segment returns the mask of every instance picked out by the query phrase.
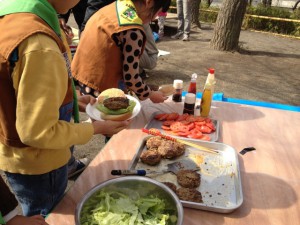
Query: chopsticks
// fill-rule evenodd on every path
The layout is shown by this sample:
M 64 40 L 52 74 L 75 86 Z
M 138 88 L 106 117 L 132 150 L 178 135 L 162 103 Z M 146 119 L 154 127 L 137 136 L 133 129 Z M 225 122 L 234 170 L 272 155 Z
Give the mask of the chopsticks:
M 157 131 L 153 131 L 143 128 L 142 127 L 142 131 L 145 133 L 150 134 L 154 136 L 159 136 L 165 139 L 181 143 L 195 148 L 203 151 L 215 154 L 218 154 L 218 151 L 196 144 L 183 140 L 174 138 L 170 136 L 162 134 L 161 132 Z

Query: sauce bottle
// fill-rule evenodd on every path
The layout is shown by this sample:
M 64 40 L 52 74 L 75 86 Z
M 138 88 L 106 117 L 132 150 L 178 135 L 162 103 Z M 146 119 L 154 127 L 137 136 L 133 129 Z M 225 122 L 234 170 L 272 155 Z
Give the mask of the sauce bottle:
M 195 104 L 196 100 L 196 95 L 193 93 L 187 93 L 185 97 L 184 105 L 183 114 L 187 113 L 191 115 L 194 115 Z
M 200 115 L 203 117 L 208 117 L 210 111 L 212 99 L 214 91 L 214 86 L 216 82 L 215 79 L 214 73 L 214 69 L 210 68 L 209 71 L 204 88 L 202 95 L 200 109 Z
M 196 84 L 197 74 L 195 73 L 193 73 L 192 76 L 188 89 L 188 93 L 192 93 L 196 95 L 197 90 L 196 89 Z
M 172 99 L 174 102 L 180 102 L 182 101 L 182 97 L 183 81 L 181 80 L 174 80 L 173 85 L 174 89 L 175 89 L 173 94 Z

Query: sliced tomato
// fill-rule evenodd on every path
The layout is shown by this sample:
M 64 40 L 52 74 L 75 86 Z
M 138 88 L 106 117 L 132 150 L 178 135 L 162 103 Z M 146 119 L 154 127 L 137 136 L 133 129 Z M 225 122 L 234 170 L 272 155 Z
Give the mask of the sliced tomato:
M 195 128 L 195 124 L 193 123 L 191 123 L 187 125 L 190 131 L 191 130 Z
M 201 125 L 203 126 L 199 126 L 198 129 L 203 133 L 207 133 L 208 134 L 212 132 L 212 128 L 211 130 L 208 126 L 204 125 Z
M 208 123 L 212 122 L 211 121 L 211 119 L 209 118 L 205 118 L 205 122 Z
M 204 134 L 200 139 L 206 141 L 210 141 L 211 137 L 210 139 L 210 136 Z
M 167 131 L 171 130 L 170 126 L 161 125 L 163 126 L 160 127 L 164 130 L 169 130 Z
M 179 114 L 177 113 L 171 113 L 169 114 L 168 115 L 167 120 L 176 120 L 179 116 Z
M 179 136 L 186 137 L 191 133 L 188 131 L 181 131 L 177 132 L 178 137 Z
M 208 127 L 213 131 L 215 131 L 216 130 L 215 125 L 211 122 L 209 123 L 204 124 Z
M 162 116 L 157 120 L 162 121 L 163 121 L 167 119 L 168 115 L 169 114 L 166 114 Z
M 166 113 L 160 113 L 162 114 L 158 114 L 153 117 L 158 120 L 162 117 L 166 115 Z
M 200 116 L 195 116 L 195 120 L 196 122 L 200 122 L 205 121 L 205 118 Z
M 162 125 L 167 126 L 169 126 L 175 122 L 174 120 L 167 120 L 163 122 Z
M 194 116 L 193 115 L 189 115 L 185 120 L 189 122 L 195 122 L 196 121 Z
M 194 130 L 191 130 L 189 135 L 187 136 L 194 139 L 201 139 L 203 135 L 202 132 L 197 129 L 192 129 Z
M 179 118 L 178 116 L 177 121 L 182 121 L 186 120 L 187 117 L 189 117 L 189 114 L 185 113 L 186 114 L 179 115 Z
M 204 120 L 202 121 L 197 121 L 196 120 L 195 125 L 202 126 L 200 125 L 205 125 L 206 123 Z
M 176 122 L 171 125 L 170 126 L 171 130 L 176 132 L 185 131 L 189 131 L 188 126 L 184 125 L 180 122 Z

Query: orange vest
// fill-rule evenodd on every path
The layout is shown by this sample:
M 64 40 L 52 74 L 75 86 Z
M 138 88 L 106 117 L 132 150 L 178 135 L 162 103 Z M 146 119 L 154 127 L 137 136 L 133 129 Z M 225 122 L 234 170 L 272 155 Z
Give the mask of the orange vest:
M 119 33 L 126 30 L 135 29 L 141 30 L 144 36 L 144 45 L 146 40 L 145 34 L 142 26 L 133 24 L 119 26 L 119 24 L 116 7 L 116 2 L 113 3 L 98 10 L 89 20 L 83 32 L 71 66 L 72 70 L 72 75 L 80 82 L 100 92 L 109 88 L 120 88 L 119 83 L 123 78 L 123 67 L 122 52 L 119 46 L 118 47 L 113 39 L 113 34 Z M 143 45 L 140 55 L 143 53 L 144 47 Z
M 14 65 L 11 65 L 9 61 L 12 53 L 25 39 L 37 33 L 42 33 L 47 35 L 54 39 L 59 47 L 62 53 L 66 51 L 65 47 L 61 39 L 57 35 L 49 26 L 49 25 L 37 16 L 29 13 L 17 13 L 4 16 L 0 20 L 0 26 L 2 31 L 0 37 L 0 142 L 8 146 L 15 147 L 26 147 L 26 145 L 22 143 L 17 132 L 15 124 L 16 120 L 16 97 L 11 76 Z M 71 83 L 71 79 L 69 79 L 68 85 L 68 89 L 63 105 L 73 101 L 73 95 Z

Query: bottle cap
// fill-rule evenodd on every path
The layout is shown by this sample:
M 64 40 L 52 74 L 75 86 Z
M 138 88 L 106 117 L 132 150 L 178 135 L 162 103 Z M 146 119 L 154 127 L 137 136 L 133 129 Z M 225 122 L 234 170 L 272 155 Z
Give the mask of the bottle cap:
M 193 73 L 191 77 L 191 78 L 192 81 L 196 81 L 197 77 L 197 74 L 195 73 Z
M 187 93 L 185 97 L 185 101 L 184 102 L 188 104 L 194 104 L 196 101 L 196 95 L 193 93 Z
M 209 73 L 214 74 L 215 70 L 213 68 L 209 68 Z
M 183 80 L 174 80 L 173 85 L 174 88 L 177 89 L 182 89 L 183 87 Z

